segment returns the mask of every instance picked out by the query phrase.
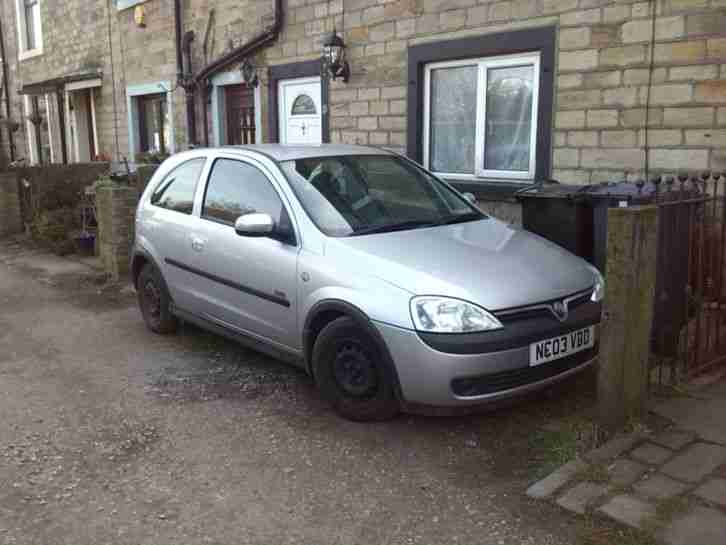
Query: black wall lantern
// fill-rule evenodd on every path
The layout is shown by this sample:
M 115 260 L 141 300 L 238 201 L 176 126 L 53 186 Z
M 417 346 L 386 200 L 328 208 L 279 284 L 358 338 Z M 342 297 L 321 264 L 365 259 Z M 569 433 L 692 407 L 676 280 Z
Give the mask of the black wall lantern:
M 323 44 L 323 57 L 324 63 L 328 70 L 333 80 L 340 78 L 347 84 L 350 76 L 350 68 L 346 58 L 345 52 L 346 46 L 342 39 L 335 30 L 328 36 Z
M 252 63 L 247 59 L 245 59 L 240 66 L 240 70 L 243 80 L 248 86 L 253 87 L 257 87 L 259 80 L 256 69 Z

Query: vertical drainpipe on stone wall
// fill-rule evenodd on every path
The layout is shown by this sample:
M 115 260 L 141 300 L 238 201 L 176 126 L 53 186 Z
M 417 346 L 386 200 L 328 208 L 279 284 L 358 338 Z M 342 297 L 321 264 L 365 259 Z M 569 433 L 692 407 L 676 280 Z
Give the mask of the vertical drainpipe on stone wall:
M 64 86 L 60 86 L 56 88 L 56 96 L 58 112 L 59 127 L 61 151 L 63 164 L 68 164 L 68 158 L 66 137 L 65 114 L 65 106 L 63 98 L 64 92 Z M 48 115 L 50 119 L 50 114 L 48 114 Z
M 10 160 L 15 161 L 15 148 L 12 128 L 10 124 L 11 114 L 11 110 L 8 79 L 8 67 L 4 42 L 3 21 L 0 19 L 0 62 L 2 63 L 3 71 L 3 92 L 5 96 L 5 102 L 6 118 L 8 139 L 10 155 Z
M 182 35 L 183 30 L 182 9 L 181 0 L 174 0 L 175 44 L 176 50 L 177 72 L 177 85 L 181 86 L 185 91 L 186 95 L 186 116 L 187 142 L 190 148 L 196 144 L 195 96 L 195 86 L 191 78 L 192 73 L 191 52 L 191 43 L 194 38 L 193 30 Z M 185 53 L 187 58 L 187 65 L 185 70 L 184 61 L 184 57 Z
M 191 148 L 197 144 L 197 136 L 195 110 L 195 102 L 196 98 L 195 85 L 189 76 L 192 74 L 192 58 L 191 45 L 195 36 L 193 31 L 187 31 L 184 35 L 182 46 L 186 59 L 186 64 L 183 77 L 184 84 L 184 88 L 186 92 L 186 104 L 188 143 Z
M 259 50 L 277 40 L 283 24 L 283 17 L 282 0 L 274 0 L 274 19 L 271 26 L 250 40 L 226 53 L 221 57 L 209 63 L 193 76 L 193 81 L 201 88 L 204 126 L 204 137 L 205 145 L 208 146 L 207 107 L 209 80 L 212 76 L 232 64 L 253 54 Z
M 205 147 L 209 147 L 209 141 L 208 118 L 208 109 L 207 105 L 208 99 L 208 83 L 205 81 L 200 84 L 201 94 L 203 126 L 204 137 L 203 141 Z

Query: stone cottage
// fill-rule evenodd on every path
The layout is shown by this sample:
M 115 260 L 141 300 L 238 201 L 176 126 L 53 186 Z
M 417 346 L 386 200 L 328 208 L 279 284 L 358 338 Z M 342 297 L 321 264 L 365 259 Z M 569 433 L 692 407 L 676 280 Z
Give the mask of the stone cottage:
M 726 0 L 25 0 L 0 0 L 7 98 L 2 98 L 1 146 L 9 153 L 9 138 L 14 139 L 14 155 L 30 162 L 84 162 L 102 158 L 140 160 L 181 150 L 190 146 L 272 142 L 300 143 L 343 142 L 385 146 L 406 154 L 497 207 L 525 184 L 548 178 L 580 184 L 682 170 L 726 169 Z M 333 74 L 321 57 L 333 30 L 344 42 L 350 77 Z

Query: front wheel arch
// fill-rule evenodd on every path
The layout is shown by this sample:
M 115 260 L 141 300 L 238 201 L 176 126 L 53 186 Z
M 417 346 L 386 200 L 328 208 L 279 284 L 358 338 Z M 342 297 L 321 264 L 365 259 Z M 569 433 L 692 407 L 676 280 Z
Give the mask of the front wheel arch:
M 382 336 L 370 319 L 361 309 L 345 301 L 332 299 L 316 303 L 311 309 L 306 318 L 303 330 L 303 344 L 306 368 L 309 374 L 314 377 L 312 357 L 314 345 L 318 335 L 327 324 L 342 316 L 346 316 L 352 318 L 358 326 L 362 328 L 375 343 L 383 359 L 383 363 L 390 377 L 395 395 L 399 402 L 404 401 L 396 368 L 387 346 Z

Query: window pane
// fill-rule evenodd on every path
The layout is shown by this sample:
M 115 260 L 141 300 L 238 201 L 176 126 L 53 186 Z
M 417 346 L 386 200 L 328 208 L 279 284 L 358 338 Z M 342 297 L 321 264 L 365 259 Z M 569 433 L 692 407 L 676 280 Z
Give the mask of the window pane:
M 157 187 L 154 191 L 151 197 L 151 204 L 164 208 L 188 214 L 192 214 L 194 197 L 198 180 L 205 161 L 202 157 L 188 161 L 182 164 L 171 171 Z
M 528 171 L 530 162 L 533 94 L 534 68 L 530 66 L 495 68 L 488 69 L 487 78 L 486 114 L 485 123 L 485 169 L 492 170 Z
M 166 153 L 170 136 L 170 128 L 166 98 L 164 94 L 139 97 L 139 103 L 140 143 L 142 152 Z
M 475 160 L 477 85 L 478 66 L 459 67 L 435 69 L 431 71 L 430 135 L 430 167 L 432 171 L 452 173 L 473 173 Z
M 35 20 L 35 10 L 38 9 L 37 2 L 26 2 L 24 10 L 25 10 L 25 17 L 26 43 L 26 50 L 31 50 L 35 49 L 37 45 L 36 41 Z
M 366 156 L 350 156 L 302 159 L 282 163 L 282 168 L 302 205 L 315 224 L 327 235 L 336 237 L 347 236 L 374 228 L 411 223 L 408 227 L 429 226 L 455 215 L 475 213 L 475 220 L 479 217 L 463 199 L 432 177 L 400 158 L 382 155 Z
M 281 218 L 283 207 L 277 192 L 268 179 L 260 170 L 249 164 L 233 160 L 221 159 L 215 162 L 208 184 L 202 213 L 203 217 L 211 218 L 232 224 L 242 215 L 255 212 L 268 214 L 278 223 L 284 223 L 284 218 Z
M 312 98 L 307 95 L 303 94 L 298 96 L 293 103 L 291 111 L 291 115 L 316 115 L 316 109 L 315 104 Z

